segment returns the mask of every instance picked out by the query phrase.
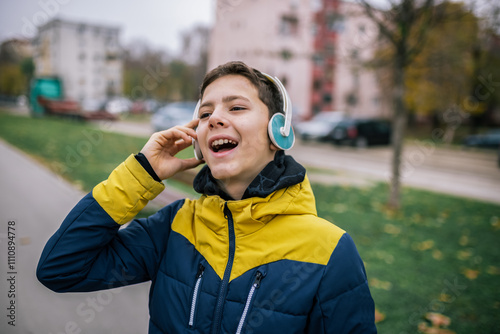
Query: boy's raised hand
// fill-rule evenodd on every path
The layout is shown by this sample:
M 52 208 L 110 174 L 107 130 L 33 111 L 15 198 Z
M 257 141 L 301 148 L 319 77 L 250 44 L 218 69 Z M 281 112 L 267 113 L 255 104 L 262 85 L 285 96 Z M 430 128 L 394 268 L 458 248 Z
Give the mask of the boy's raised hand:
M 182 159 L 175 157 L 177 153 L 192 145 L 192 138 L 197 139 L 197 135 L 195 129 L 200 119 L 196 119 L 182 126 L 176 126 L 166 130 L 154 133 L 142 149 L 141 152 L 148 160 L 153 169 L 160 179 L 164 180 L 169 178 L 181 171 L 193 168 L 204 162 L 194 158 L 186 159 Z

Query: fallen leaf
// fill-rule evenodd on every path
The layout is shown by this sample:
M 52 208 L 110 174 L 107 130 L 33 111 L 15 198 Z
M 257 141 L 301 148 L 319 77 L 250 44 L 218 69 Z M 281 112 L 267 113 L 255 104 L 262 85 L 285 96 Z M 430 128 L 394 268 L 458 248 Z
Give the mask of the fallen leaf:
M 492 266 L 490 265 L 487 269 L 487 271 L 486 272 L 491 275 L 500 275 L 500 268 L 498 267 Z
M 474 280 L 478 277 L 480 272 L 477 270 L 469 269 L 467 268 L 463 270 L 463 272 L 464 276 L 470 280 Z
M 391 224 L 386 224 L 384 227 L 384 232 L 390 234 L 395 235 L 399 235 L 401 232 L 401 227 Z
M 469 259 L 472 255 L 472 251 L 469 249 L 465 250 L 461 250 L 457 252 L 457 258 L 460 260 L 465 260 Z
M 449 326 L 451 322 L 450 318 L 442 314 L 434 312 L 428 312 L 425 317 L 425 318 L 429 320 L 433 326 L 434 327 L 440 327 L 444 326 L 445 327 Z
M 412 248 L 415 250 L 423 251 L 431 249 L 434 247 L 434 241 L 432 240 L 425 240 L 427 241 L 417 242 L 416 242 L 412 244 Z
M 443 255 L 442 252 L 436 249 L 437 250 L 434 250 L 432 254 L 433 258 L 437 260 L 441 260 L 443 259 Z
M 459 240 L 459 244 L 462 246 L 467 246 L 469 242 L 469 237 L 466 235 L 462 235 Z
M 343 213 L 347 211 L 347 206 L 344 204 L 340 203 L 333 205 L 333 211 L 337 213 Z
M 386 316 L 385 314 L 381 312 L 376 309 L 375 310 L 375 323 L 378 323 L 384 320 L 385 320 Z
M 448 303 L 452 301 L 452 296 L 449 296 L 451 295 L 445 293 L 441 293 L 439 299 L 440 301 Z
M 493 216 L 492 218 L 491 216 L 490 223 L 495 230 L 496 230 L 500 229 L 500 220 L 497 216 Z
M 369 281 L 370 286 L 374 287 L 375 288 L 384 290 L 388 291 L 392 289 L 392 283 L 388 281 L 382 281 L 376 278 L 371 278 Z
M 418 328 L 420 333 L 427 334 L 456 334 L 456 332 L 446 329 L 437 328 L 433 327 L 428 327 L 426 323 L 421 323 Z

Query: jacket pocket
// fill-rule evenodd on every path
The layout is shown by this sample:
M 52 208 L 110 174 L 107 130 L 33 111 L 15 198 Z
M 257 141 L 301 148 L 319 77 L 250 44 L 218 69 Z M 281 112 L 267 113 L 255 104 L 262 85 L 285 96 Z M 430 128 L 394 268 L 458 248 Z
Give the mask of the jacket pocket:
M 247 297 L 244 309 L 237 328 L 236 334 L 241 334 L 244 325 L 249 311 L 254 299 L 254 297 L 256 290 L 260 287 L 261 281 L 264 277 L 265 276 L 261 271 L 257 271 L 254 280 Z
M 194 328 L 194 319 L 200 291 L 200 288 L 205 267 L 200 263 L 198 269 L 198 271 L 196 275 L 196 281 L 195 285 L 191 302 L 191 306 L 189 316 L 189 322 L 188 324 L 190 328 Z

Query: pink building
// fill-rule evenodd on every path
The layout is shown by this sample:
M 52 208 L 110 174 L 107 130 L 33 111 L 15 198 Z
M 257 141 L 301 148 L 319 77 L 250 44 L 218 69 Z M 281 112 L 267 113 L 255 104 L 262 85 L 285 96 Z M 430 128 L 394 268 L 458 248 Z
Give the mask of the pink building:
M 309 0 L 254 0 L 250 1 L 238 0 L 217 0 L 216 21 L 211 36 L 208 55 L 208 70 L 231 60 L 240 60 L 268 74 L 276 76 L 281 80 L 286 87 L 291 97 L 294 111 L 298 115 L 305 115 L 309 113 L 311 77 L 311 53 L 312 37 L 311 31 L 313 15 Z
M 294 108 L 295 120 L 309 118 L 318 111 L 344 111 L 354 117 L 381 116 L 383 109 L 374 73 L 363 67 L 361 62 L 373 54 L 373 44 L 376 40 L 377 32 L 367 18 L 362 15 L 358 5 L 337 0 L 251 0 L 217 0 L 215 24 L 211 34 L 208 55 L 208 70 L 231 60 L 240 60 L 269 74 L 280 77 L 290 94 Z
M 388 106 L 387 101 L 382 92 L 376 72 L 365 65 L 372 59 L 379 43 L 378 34 L 378 27 L 364 13 L 362 7 L 358 4 L 342 1 L 339 6 L 338 19 L 336 23 L 338 35 L 337 46 L 335 50 L 336 65 L 334 75 L 334 108 L 345 112 L 352 117 L 359 118 L 376 117 L 389 118 L 391 110 Z

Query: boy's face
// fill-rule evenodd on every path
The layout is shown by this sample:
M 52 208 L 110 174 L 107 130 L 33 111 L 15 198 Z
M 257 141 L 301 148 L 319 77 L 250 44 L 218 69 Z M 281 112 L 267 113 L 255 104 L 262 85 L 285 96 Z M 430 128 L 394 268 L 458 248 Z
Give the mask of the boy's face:
M 232 182 L 249 184 L 269 162 L 273 160 L 276 149 L 271 143 L 268 137 L 267 128 L 269 120 L 269 112 L 267 107 L 259 98 L 257 88 L 245 77 L 237 75 L 227 75 L 214 81 L 205 89 L 199 111 L 200 121 L 197 130 L 199 143 L 204 159 L 210 168 L 213 176 L 227 185 Z

